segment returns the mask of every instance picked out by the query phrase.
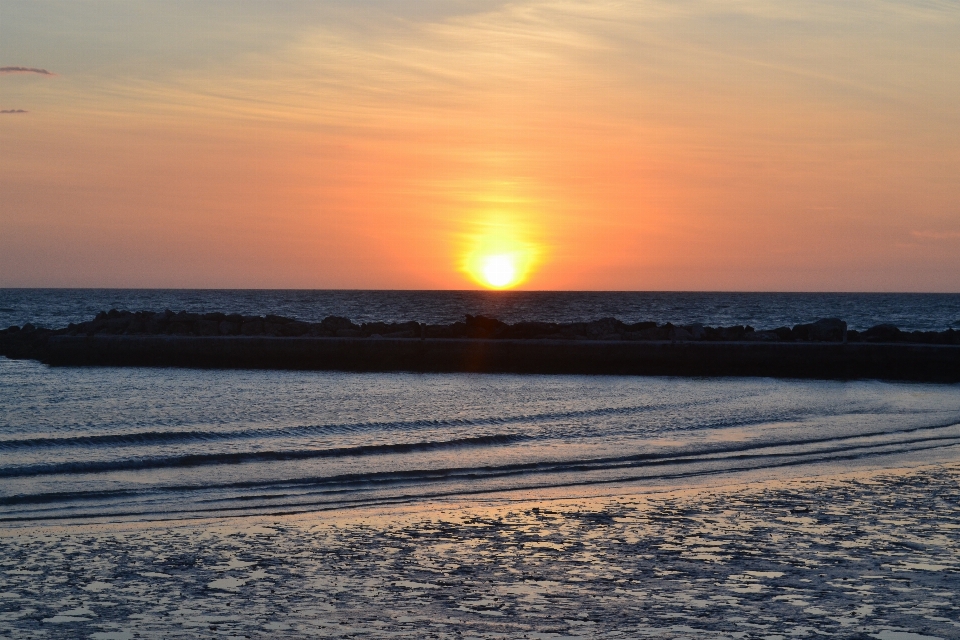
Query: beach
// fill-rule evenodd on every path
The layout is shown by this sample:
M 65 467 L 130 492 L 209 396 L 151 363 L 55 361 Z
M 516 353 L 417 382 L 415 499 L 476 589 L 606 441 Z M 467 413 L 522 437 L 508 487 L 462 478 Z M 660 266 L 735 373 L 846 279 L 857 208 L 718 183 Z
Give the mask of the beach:
M 720 480 L 670 487 L 621 486 L 572 496 L 499 495 L 288 515 L 139 523 L 7 528 L 0 533 L 2 638 L 268 638 L 272 637 L 597 638 L 745 638 L 834 637 L 897 640 L 960 636 L 960 465 L 949 463 L 810 475 L 780 481 Z

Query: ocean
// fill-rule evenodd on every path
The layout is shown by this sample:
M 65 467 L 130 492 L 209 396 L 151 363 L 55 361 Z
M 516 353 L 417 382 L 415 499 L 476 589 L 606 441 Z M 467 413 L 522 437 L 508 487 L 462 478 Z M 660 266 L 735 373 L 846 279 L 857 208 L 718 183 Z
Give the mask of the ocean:
M 873 460 L 923 452 L 924 456 L 954 455 L 960 442 L 960 396 L 957 386 L 776 380 L 496 375 L 70 368 L 50 369 L 35 362 L 0 361 L 0 523 L 83 518 L 172 518 L 308 511 L 431 498 L 554 488 L 627 481 L 655 483 L 686 476 L 784 468 L 813 463 Z
M 360 323 L 374 321 L 392 322 L 415 321 L 435 324 L 462 321 L 465 314 L 484 315 L 510 323 L 522 321 L 571 322 L 613 317 L 629 323 L 647 321 L 682 325 L 698 322 L 708 326 L 750 325 L 759 330 L 810 322 L 823 318 L 842 318 L 851 329 L 863 330 L 882 323 L 894 324 L 902 330 L 942 331 L 951 327 L 960 328 L 960 294 L 651 292 L 405 291 L 284 290 L 38 289 L 0 289 L 0 327 L 29 323 L 52 329 L 92 319 L 96 313 L 114 308 L 124 310 L 219 312 L 258 315 L 275 314 L 315 323 L 332 314 Z
M 0 523 L 92 518 L 140 519 L 293 512 L 452 496 L 549 489 L 628 481 L 653 483 L 700 474 L 726 474 L 759 469 L 785 469 L 805 464 L 876 459 L 922 452 L 951 456 L 960 442 L 960 396 L 957 386 L 757 379 L 708 379 L 499 375 L 61 368 L 0 359 Z M 777 326 L 829 316 L 847 317 L 857 328 L 890 321 L 907 328 L 943 328 L 960 318 L 960 296 L 863 294 L 512 293 L 448 292 L 3 290 L 0 305 L 8 323 L 62 326 L 108 308 L 218 310 L 282 314 L 310 321 L 341 314 L 357 321 L 410 319 L 448 323 L 469 311 L 508 319 L 568 320 L 612 316 L 623 319 Z

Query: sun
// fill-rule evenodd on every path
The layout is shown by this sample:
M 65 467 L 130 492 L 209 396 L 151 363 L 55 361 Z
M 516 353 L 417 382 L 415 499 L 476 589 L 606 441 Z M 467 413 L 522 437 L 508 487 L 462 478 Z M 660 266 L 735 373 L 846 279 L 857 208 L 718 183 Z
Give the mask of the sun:
M 532 246 L 515 243 L 511 246 L 503 246 L 508 243 L 496 242 L 498 243 L 485 243 L 466 256 L 463 269 L 476 283 L 486 288 L 499 290 L 513 288 L 525 282 L 534 266 L 537 251 Z
M 486 256 L 482 261 L 482 276 L 488 285 L 495 288 L 503 288 L 511 284 L 516 279 L 517 273 L 516 259 L 512 256 L 508 254 Z
M 464 234 L 460 258 L 460 270 L 477 284 L 485 288 L 497 290 L 510 289 L 521 285 L 527 281 L 539 261 L 540 247 L 531 240 L 533 235 L 521 221 L 505 214 L 494 215 L 490 214 L 481 221 L 475 223 L 471 233 Z

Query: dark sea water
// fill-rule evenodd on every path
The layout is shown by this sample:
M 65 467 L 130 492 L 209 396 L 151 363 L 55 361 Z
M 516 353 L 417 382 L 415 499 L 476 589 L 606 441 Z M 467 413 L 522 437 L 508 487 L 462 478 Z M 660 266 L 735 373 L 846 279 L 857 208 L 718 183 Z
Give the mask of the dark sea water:
M 50 368 L 35 362 L 0 359 L 0 521 L 8 525 L 78 518 L 136 519 L 291 512 L 425 499 L 581 487 L 613 482 L 662 483 L 682 478 L 755 472 L 787 473 L 811 465 L 901 464 L 904 459 L 957 460 L 960 444 L 960 385 L 749 379 L 698 379 L 642 377 L 182 370 L 178 369 Z M 334 313 L 357 321 L 407 319 L 449 323 L 465 313 L 484 313 L 512 321 L 523 319 L 566 320 L 613 316 L 623 319 L 776 326 L 838 315 L 860 329 L 883 321 L 920 329 L 954 326 L 960 316 L 960 297 L 947 295 L 559 293 L 225 291 L 2 290 L 0 300 L 4 323 L 61 326 L 110 308 L 278 313 L 312 321 Z
M 51 329 L 91 319 L 97 312 L 111 309 L 208 312 L 218 311 L 256 315 L 271 313 L 313 322 L 330 315 L 344 316 L 356 322 L 413 320 L 429 323 L 450 323 L 463 319 L 464 314 L 484 314 L 512 323 L 523 320 L 569 322 L 615 317 L 625 322 L 651 321 L 684 324 L 699 322 L 711 326 L 750 325 L 760 330 L 836 317 L 846 320 L 850 328 L 861 330 L 882 323 L 891 323 L 905 330 L 941 330 L 960 326 L 960 294 L 635 292 L 533 292 L 431 291 L 245 290 L 13 289 L 0 289 L 0 327 L 30 323 Z

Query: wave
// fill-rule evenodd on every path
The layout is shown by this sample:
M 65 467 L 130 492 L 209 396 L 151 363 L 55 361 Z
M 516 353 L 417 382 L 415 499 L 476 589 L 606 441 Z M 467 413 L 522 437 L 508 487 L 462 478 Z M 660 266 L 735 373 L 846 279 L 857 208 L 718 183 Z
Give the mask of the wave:
M 0 522 L 129 517 L 201 517 L 215 513 L 219 515 L 245 515 L 256 514 L 281 515 L 310 511 L 402 503 L 418 500 L 464 496 L 521 489 L 528 490 L 627 482 L 643 480 L 669 480 L 736 472 L 762 468 L 771 469 L 822 462 L 849 461 L 906 452 L 889 448 L 901 443 L 873 443 L 864 446 L 842 447 L 812 452 L 782 453 L 770 452 L 731 456 L 724 459 L 733 463 L 722 467 L 700 466 L 691 470 L 692 463 L 708 463 L 719 459 L 715 457 L 682 456 L 655 461 L 648 466 L 670 466 L 661 473 L 622 474 L 611 477 L 560 478 L 533 483 L 493 487 L 471 482 L 465 486 L 431 490 L 426 488 L 444 481 L 492 479 L 529 474 L 533 471 L 558 473 L 588 470 L 580 464 L 525 464 L 467 469 L 440 469 L 341 475 L 330 477 L 275 481 L 236 482 L 211 485 L 178 485 L 144 490 L 130 489 L 33 494 L 0 498 L 0 506 L 54 504 L 53 509 L 37 509 L 11 514 L 0 514 Z M 129 502 L 162 493 L 233 489 L 259 489 L 271 488 L 274 492 L 216 497 L 202 500 L 177 501 L 175 509 L 161 508 L 173 504 L 163 500 L 135 506 Z M 931 451 L 960 445 L 960 435 L 914 440 L 909 452 Z M 357 486 L 376 489 L 392 485 L 418 487 L 413 492 L 383 494 L 356 490 Z M 71 511 L 67 503 L 88 502 Z M 127 504 L 105 501 L 128 498 Z M 307 488 L 313 491 L 289 491 L 296 488 Z M 632 464 L 625 468 L 632 469 L 642 465 Z
M 704 402 L 690 401 L 679 403 L 641 405 L 624 407 L 607 407 L 584 410 L 522 414 L 501 417 L 430 419 L 403 421 L 340 423 L 273 428 L 217 431 L 207 430 L 190 430 L 150 431 L 82 436 L 0 439 L 0 452 L 39 448 L 116 446 L 178 444 L 235 440 L 270 439 L 376 431 L 410 431 L 419 429 L 496 426 L 506 426 L 525 423 L 537 424 L 570 419 L 582 419 L 632 415 L 667 409 L 680 409 Z M 807 410 L 750 417 L 704 421 L 685 428 L 692 430 L 753 426 L 819 416 L 824 413 Z M 680 427 L 672 429 L 657 424 L 656 429 L 661 432 L 684 429 Z M 867 411 L 847 410 L 844 415 L 856 415 Z
M 258 486 L 356 482 L 369 483 L 383 479 L 443 477 L 471 475 L 489 477 L 519 473 L 593 471 L 614 469 L 642 465 L 676 464 L 766 457 L 831 455 L 857 449 L 896 446 L 902 447 L 937 441 L 960 441 L 960 434 L 935 434 L 931 432 L 960 426 L 956 423 L 906 429 L 827 437 L 714 445 L 691 449 L 608 457 L 565 460 L 535 461 L 503 465 L 400 471 L 389 471 L 294 479 L 234 482 L 226 484 L 178 485 L 167 489 L 186 490 L 221 488 L 249 488 Z M 506 445 L 532 440 L 522 434 L 496 434 L 452 440 L 370 445 L 324 449 L 261 451 L 146 457 L 101 461 L 83 461 L 29 465 L 0 469 L 0 477 L 19 478 L 49 475 L 64 475 L 238 464 L 253 462 L 270 462 L 396 454 L 432 451 L 456 448 Z M 815 449 L 783 452 L 774 450 L 819 447 Z M 821 445 L 839 444 L 828 449 Z M 15 496 L 0 499 L 1 504 Z
M 351 457 L 430 451 L 452 448 L 500 445 L 515 443 L 528 438 L 520 434 L 496 434 L 490 435 L 439 441 L 368 445 L 322 449 L 241 452 L 143 457 L 102 461 L 83 461 L 16 466 L 0 468 L 0 477 L 23 477 L 91 473 L 232 464 L 250 462 L 287 461 L 326 458 Z
M 662 409 L 665 405 L 642 405 L 627 407 L 613 407 L 574 411 L 554 412 L 497 417 L 473 418 L 429 419 L 405 421 L 342 423 L 275 428 L 220 431 L 189 431 L 175 430 L 80 436 L 7 439 L 0 440 L 0 450 L 78 446 L 166 444 L 244 439 L 277 438 L 316 435 L 330 435 L 366 431 L 412 430 L 427 428 L 497 426 L 527 422 L 536 423 L 567 419 L 602 417 L 613 415 L 627 415 Z M 667 408 L 680 408 L 691 403 L 678 403 Z

